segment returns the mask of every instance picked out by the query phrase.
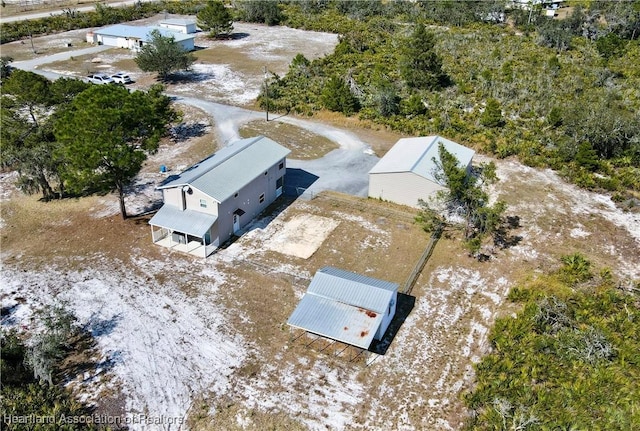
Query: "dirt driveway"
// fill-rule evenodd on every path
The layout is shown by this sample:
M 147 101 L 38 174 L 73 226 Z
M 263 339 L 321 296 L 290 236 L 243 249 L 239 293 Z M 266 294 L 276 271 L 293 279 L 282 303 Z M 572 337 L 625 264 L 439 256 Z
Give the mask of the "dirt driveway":
M 443 430 L 460 429 L 467 413 L 460 395 L 473 383 L 473 366 L 488 348 L 487 335 L 496 317 L 514 312 L 505 301 L 506 292 L 523 278 L 554 268 L 560 255 L 582 250 L 598 268 L 609 267 L 618 277 L 640 278 L 640 220 L 637 214 L 621 212 L 607 197 L 565 184 L 554 172 L 525 167 L 512 160 L 497 161 L 500 181 L 491 194 L 508 202 L 510 214 L 520 216 L 519 243 L 484 264 L 468 258 L 456 236 L 441 239 L 412 292 L 405 321 L 385 354 L 366 367 L 327 353 L 322 344 L 291 337 L 286 322 L 315 271 L 327 264 L 401 284 L 406 279 L 428 238 L 412 220 L 410 209 L 347 196 L 337 200 L 322 194 L 311 201 L 297 200 L 288 206 L 284 203 L 249 226 L 243 236 L 206 261 L 153 246 L 145 218 L 123 221 L 117 215 L 117 198 L 109 196 L 43 203 L 14 191 L 15 174 L 0 174 L 1 255 L 0 300 L 14 311 L 3 317 L 2 325 L 37 331 L 41 307 L 54 302 L 64 303 L 96 337 L 95 366 L 72 378 L 69 385 L 83 401 L 96 404 L 100 412 L 186 420 L 191 429 L 304 429 Z M 227 84 L 206 77 L 191 91 L 202 91 L 204 101 L 176 91 L 188 109 L 199 108 L 188 116 L 203 124 L 206 134 L 174 143 L 165 142 L 152 160 L 153 165 L 187 163 L 200 140 L 222 144 L 236 136 L 239 125 L 261 117 L 261 113 L 222 103 L 216 94 Z M 284 117 L 288 121 L 333 138 L 341 147 L 323 158 L 300 165 L 326 179 L 326 189 L 350 183 L 355 188 L 348 193 L 359 194 L 361 184 L 343 174 L 329 169 L 350 157 L 361 161 L 363 170 L 375 158 L 367 153 L 377 133 Z M 243 59 L 237 66 L 225 61 L 232 76 L 243 76 L 249 92 L 259 88 L 261 69 L 253 66 L 267 60 L 254 50 L 265 40 L 246 45 L 249 36 L 235 41 Z M 146 207 L 160 174 L 151 167 L 138 178 L 147 182 L 126 203 L 133 209 Z M 287 239 L 314 226 L 301 226 L 302 219 L 319 225 L 312 244 L 302 244 L 293 251 L 284 245 Z M 108 52 L 102 55 L 104 70 L 124 70 L 131 60 Z M 239 86 L 228 94 L 240 101 L 245 93 Z M 276 61 L 284 69 L 295 51 Z M 72 72 L 80 75 L 86 60 L 80 59 Z M 52 67 L 68 72 L 73 64 Z M 271 44 L 274 63 L 279 48 Z M 144 429 L 167 429 L 166 423 Z M 138 86 L 148 79 L 138 74 Z

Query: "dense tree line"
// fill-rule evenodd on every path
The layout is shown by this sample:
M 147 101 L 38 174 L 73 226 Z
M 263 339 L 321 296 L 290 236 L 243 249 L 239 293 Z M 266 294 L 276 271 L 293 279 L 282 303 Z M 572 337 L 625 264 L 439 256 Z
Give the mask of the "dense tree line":
M 614 198 L 624 200 L 634 196 L 627 191 L 640 189 L 640 53 L 638 25 L 640 18 L 640 2 L 590 2 L 588 8 L 575 7 L 565 20 L 545 18 L 541 10 L 508 10 L 503 2 L 457 2 L 453 1 L 385 2 L 373 0 L 357 2 L 308 1 L 280 3 L 287 25 L 340 33 L 339 43 L 333 53 L 321 59 L 292 62 L 288 74 L 269 80 L 269 97 L 259 96 L 259 103 L 269 102 L 271 109 L 310 115 L 321 109 L 335 110 L 415 135 L 440 134 L 499 157 L 519 156 L 524 163 L 534 166 L 549 166 L 583 187 L 615 191 Z
M 640 412 L 637 408 L 637 401 L 640 397 L 640 388 L 637 383 L 640 379 L 640 299 L 637 286 L 622 290 L 606 268 L 594 275 L 591 263 L 578 253 L 562 257 L 562 266 L 554 273 L 537 277 L 532 281 L 511 291 L 510 299 L 522 307 L 517 316 L 498 319 L 490 334 L 491 352 L 476 365 L 476 387 L 465 396 L 466 403 L 474 412 L 468 424 L 468 429 L 479 430 L 512 429 L 634 429 L 640 422 Z
M 67 196 L 114 190 L 118 192 L 122 217 L 127 217 L 124 201 L 125 189 L 141 168 L 147 154 L 156 150 L 161 137 L 165 135 L 168 124 L 177 118 L 177 113 L 170 107 L 170 99 L 162 94 L 163 86 L 155 85 L 148 91 L 129 91 L 121 85 L 91 85 L 79 80 L 62 78 L 52 82 L 37 74 L 16 69 L 2 84 L 2 125 L 0 129 L 2 144 L 0 162 L 3 168 L 15 169 L 19 175 L 18 185 L 25 193 L 41 193 L 44 200 Z

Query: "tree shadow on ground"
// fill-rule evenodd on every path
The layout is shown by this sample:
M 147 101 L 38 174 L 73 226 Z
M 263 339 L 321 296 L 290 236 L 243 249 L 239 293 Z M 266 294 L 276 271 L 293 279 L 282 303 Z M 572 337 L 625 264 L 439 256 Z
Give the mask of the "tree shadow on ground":
M 94 313 L 89 319 L 87 323 L 80 327 L 70 339 L 66 349 L 67 354 L 61 363 L 58 372 L 61 380 L 67 383 L 80 380 L 84 381 L 98 374 L 103 374 L 111 369 L 122 361 L 122 355 L 120 351 L 111 352 L 108 356 L 104 357 L 97 344 L 96 337 L 107 335 L 111 333 L 121 319 L 121 315 L 116 315 L 108 319 L 101 319 Z
M 165 77 L 162 81 L 164 83 L 171 84 L 175 84 L 196 83 L 203 82 L 209 80 L 215 79 L 216 75 L 212 73 L 203 72 L 185 71 L 179 71 L 171 74 Z
M 505 220 L 496 231 L 494 235 L 494 245 L 502 249 L 513 247 L 519 244 L 523 238 L 521 235 L 511 235 L 512 231 L 521 227 L 519 216 L 507 216 Z
M 17 324 L 19 320 L 16 319 L 15 312 L 19 309 L 20 305 L 27 301 L 25 300 L 27 299 L 20 297 L 14 299 L 18 302 L 12 305 L 3 305 L 0 310 L 0 320 L 3 326 L 13 326 Z
M 496 253 L 496 248 L 499 250 L 504 250 L 518 245 L 522 241 L 523 237 L 520 235 L 512 235 L 511 231 L 521 228 L 519 216 L 507 216 L 493 234 L 493 245 L 485 248 L 485 252 L 478 252 L 473 255 L 479 262 L 489 262 Z
M 200 122 L 196 122 L 194 123 L 182 123 L 170 129 L 170 139 L 175 143 L 180 143 L 186 141 L 191 138 L 200 137 L 204 135 L 206 131 L 207 124 Z
M 396 313 L 383 337 L 380 341 L 374 339 L 368 350 L 377 354 L 385 355 L 392 342 L 414 307 L 416 298 L 412 296 L 401 293 L 398 293 L 396 309 Z

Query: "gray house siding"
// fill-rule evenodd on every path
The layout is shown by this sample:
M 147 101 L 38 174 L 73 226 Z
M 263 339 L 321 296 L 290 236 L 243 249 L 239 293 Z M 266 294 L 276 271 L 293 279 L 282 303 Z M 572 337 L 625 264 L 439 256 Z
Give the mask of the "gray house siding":
M 221 244 L 228 240 L 233 234 L 233 215 L 235 211 L 239 209 L 245 212 L 240 217 L 240 229 L 244 227 L 259 214 L 267 208 L 276 198 L 276 186 L 277 180 L 285 175 L 286 169 L 286 162 L 284 159 L 274 165 L 266 171 L 267 175 L 261 174 L 244 187 L 237 192 L 239 196 L 229 198 L 220 205 L 217 224 L 219 229 L 219 235 Z M 260 203 L 260 197 L 264 193 L 264 200 Z
M 398 172 L 396 173 L 371 173 L 369 176 L 369 197 L 374 198 L 378 198 L 418 208 L 418 199 L 426 200 L 444 187 L 437 184 L 423 177 L 412 172 Z
M 212 198 L 201 191 L 191 186 L 187 186 L 192 190 L 190 194 L 183 190 L 182 187 L 178 187 L 163 189 L 163 200 L 165 204 L 172 205 L 178 208 L 185 209 L 190 209 L 209 214 L 218 215 L 218 203 Z
M 164 205 L 149 222 L 152 228 L 152 238 L 155 243 L 171 248 L 178 244 L 178 249 L 192 254 L 208 256 L 219 246 L 228 240 L 270 205 L 282 192 L 286 170 L 286 156 L 291 152 L 277 143 L 262 136 L 237 141 L 206 158 L 178 174 L 170 175 L 158 188 L 162 190 Z

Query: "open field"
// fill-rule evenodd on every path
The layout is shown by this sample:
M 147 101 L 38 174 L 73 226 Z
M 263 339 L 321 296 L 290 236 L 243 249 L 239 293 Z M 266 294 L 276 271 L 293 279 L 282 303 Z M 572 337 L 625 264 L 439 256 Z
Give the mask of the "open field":
M 413 223 L 414 210 L 384 202 L 325 191 L 310 201 L 283 197 L 243 231 L 242 235 L 206 260 L 173 252 L 152 244 L 148 213 L 122 221 L 114 194 L 41 203 L 36 196 L 24 196 L 15 189 L 15 172 L 0 173 L 0 257 L 2 261 L 0 300 L 12 312 L 3 314 L 2 325 L 33 333 L 41 325 L 38 311 L 47 304 L 63 303 L 96 340 L 95 351 L 88 352 L 89 369 L 69 375 L 69 387 L 82 400 L 95 405 L 100 412 L 180 419 L 196 430 L 330 429 L 431 430 L 460 429 L 467 413 L 460 396 L 473 384 L 473 366 L 488 349 L 487 335 L 496 317 L 514 312 L 513 306 L 504 300 L 509 289 L 524 279 L 557 267 L 559 256 L 579 250 L 595 263 L 596 270 L 608 266 L 618 278 L 640 278 L 640 216 L 617 209 L 607 196 L 584 191 L 564 183 L 552 171 L 527 168 L 512 160 L 496 160 L 500 181 L 491 191 L 492 197 L 506 200 L 510 217 L 519 217 L 520 227 L 511 232 L 515 244 L 482 263 L 467 257 L 455 230 L 440 240 L 409 297 L 401 297 L 402 312 L 384 355 L 372 355 L 369 367 L 321 341 L 289 332 L 286 322 L 316 270 L 329 265 L 402 284 L 428 242 L 428 235 Z M 216 121 L 201 110 L 180 104 L 184 122 L 148 161 L 127 195 L 127 207 L 131 214 L 141 214 L 157 206 L 161 195 L 153 188 L 164 179 L 160 165 L 177 172 L 211 153 L 224 144 L 215 133 Z M 324 155 L 330 148 L 361 144 L 381 156 L 399 136 L 385 131 L 362 128 L 358 121 L 323 112 L 319 119 L 360 139 L 330 139 L 302 128 L 273 126 L 274 139 L 295 141 L 295 150 L 312 158 Z M 229 42 L 242 51 L 238 66 L 227 51 L 229 73 L 240 80 L 236 89 L 208 78 L 197 82 L 172 84 L 174 90 L 182 85 L 186 95 L 202 94 L 204 99 L 250 104 L 261 82 L 261 69 L 248 78 L 247 59 L 265 47 L 247 45 L 251 36 Z M 102 62 L 121 69 L 127 60 L 107 51 Z M 294 45 L 273 67 L 284 71 L 299 45 Z M 136 86 L 142 87 L 154 79 L 138 74 Z M 301 34 L 282 29 L 283 39 Z M 238 128 L 256 126 L 248 117 Z M 247 27 L 254 36 L 266 29 Z M 323 142 L 305 147 L 304 142 Z
M 639 278 L 638 218 L 607 204 L 605 198 L 562 183 L 549 171 L 536 171 L 509 161 L 497 163 L 502 180 L 493 192 L 510 203 L 510 213 L 521 216 L 520 243 L 482 264 L 466 256 L 455 234 L 440 241 L 411 295 L 408 314 L 384 356 L 377 356 L 369 367 L 332 354 L 326 343 L 303 337 L 295 340 L 285 323 L 314 272 L 327 264 L 402 284 L 429 239 L 411 220 L 411 211 L 385 202 L 328 194 L 309 201 L 283 201 L 247 228 L 241 237 L 205 261 L 152 246 L 146 217 L 121 221 L 112 195 L 46 203 L 12 192 L 11 175 L 3 176 L 2 233 L 2 305 L 18 305 L 9 319 L 27 330 L 38 326 L 37 310 L 49 302 L 64 302 L 95 335 L 99 353 L 96 370 L 74 378 L 70 384 L 81 398 L 109 411 L 182 417 L 195 429 L 297 429 L 459 429 L 466 413 L 459 396 L 473 381 L 472 366 L 487 349 L 486 336 L 496 316 L 514 311 L 503 301 L 510 287 L 536 271 L 553 269 L 559 255 L 580 249 L 600 267 L 609 266 L 617 276 Z M 300 220 L 316 217 L 333 221 L 332 229 L 322 228 L 312 254 L 306 259 L 287 252 L 279 238 L 294 235 Z M 128 201 L 133 208 L 144 208 L 148 196 L 143 191 Z M 165 144 L 160 151 L 180 158 L 180 151 Z M 182 143 L 185 151 L 198 145 L 199 136 Z M 101 406 L 101 396 L 108 396 L 109 407 Z

